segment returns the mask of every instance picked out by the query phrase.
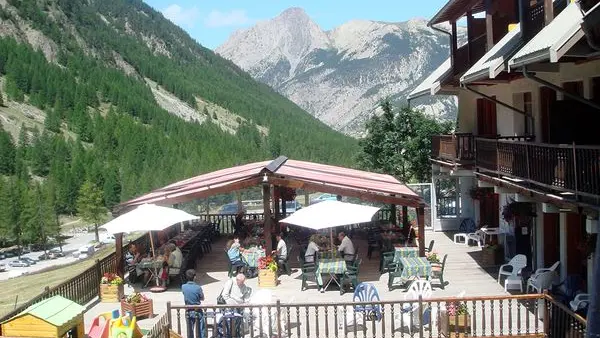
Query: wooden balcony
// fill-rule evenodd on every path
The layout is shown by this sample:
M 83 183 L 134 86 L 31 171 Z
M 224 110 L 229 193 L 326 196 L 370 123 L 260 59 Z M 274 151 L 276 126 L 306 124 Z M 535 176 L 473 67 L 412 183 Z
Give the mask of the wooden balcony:
M 560 192 L 573 194 L 576 200 L 582 197 L 600 198 L 600 146 L 586 146 L 547 144 L 528 142 L 512 141 L 497 139 L 476 138 L 475 142 L 476 156 L 476 166 L 478 170 L 510 177 L 538 187 Z
M 483 34 L 475 38 L 456 50 L 453 60 L 453 74 L 457 76 L 461 75 L 474 65 L 486 52 L 487 44 L 487 38 L 485 34 Z
M 437 135 L 432 137 L 432 159 L 437 159 L 461 164 L 473 162 L 475 158 L 474 147 L 474 136 L 470 133 L 455 133 L 457 134 Z
M 280 302 L 257 305 L 237 305 L 237 318 L 230 305 L 215 305 L 187 306 L 167 304 L 166 321 L 161 319 L 160 323 L 165 326 L 163 333 L 169 328 L 181 335 L 187 331 L 185 313 L 191 310 L 202 311 L 204 337 L 212 337 L 218 332 L 232 332 L 231 337 L 289 337 L 306 338 L 329 337 L 460 337 L 562 337 L 585 338 L 586 320 L 546 294 L 520 295 L 452 298 L 425 298 L 391 301 L 380 301 L 376 300 L 360 302 L 339 301 L 334 303 L 314 301 L 310 302 L 286 303 Z M 459 304 L 464 307 L 465 315 L 451 316 L 447 310 Z M 225 320 L 218 320 L 223 312 Z M 154 332 L 159 332 L 161 328 L 155 328 Z M 245 333 L 242 328 L 249 327 Z

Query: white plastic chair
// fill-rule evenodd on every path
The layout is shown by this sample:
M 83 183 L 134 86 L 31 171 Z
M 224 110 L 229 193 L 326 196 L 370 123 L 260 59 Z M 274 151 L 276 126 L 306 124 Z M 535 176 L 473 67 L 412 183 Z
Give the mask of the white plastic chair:
M 500 281 L 501 276 L 509 276 L 514 274 L 518 276 L 523 268 L 527 267 L 527 258 L 524 254 L 519 254 L 510 259 L 509 263 L 501 265 L 498 274 L 498 283 L 501 284 Z M 510 271 L 505 269 L 509 267 L 513 267 Z
M 526 290 L 528 294 L 530 290 L 540 293 L 544 290 L 551 289 L 553 282 L 557 279 L 557 275 L 555 271 L 546 271 L 541 273 L 532 275 L 528 280 Z
M 483 240 L 485 238 L 485 234 L 482 230 L 478 230 L 473 233 L 471 233 L 467 234 L 467 238 L 464 244 L 468 246 L 470 241 L 474 241 L 477 243 L 478 247 L 482 247 L 484 245 Z
M 584 308 L 589 305 L 590 297 L 590 295 L 586 293 L 579 293 L 581 294 L 577 294 L 573 300 L 568 303 L 573 311 L 577 311 Z
M 394 319 L 395 327 L 400 329 L 407 328 L 409 334 L 412 334 L 412 329 L 416 327 L 429 325 L 431 320 L 431 314 L 428 321 L 424 313 L 428 310 L 428 307 L 421 307 L 418 301 L 411 303 L 405 303 L 403 306 L 402 312 L 395 314 Z M 420 296 L 423 299 L 427 299 L 431 297 L 433 293 L 431 283 L 426 280 L 418 278 L 412 282 L 407 292 L 404 296 L 404 300 L 418 300 Z M 423 314 L 424 322 L 420 322 L 419 310 Z
M 560 265 L 560 261 L 556 261 L 550 268 L 540 268 L 536 270 L 532 276 L 537 275 L 542 273 L 551 271 L 556 272 L 556 270 L 559 266 Z

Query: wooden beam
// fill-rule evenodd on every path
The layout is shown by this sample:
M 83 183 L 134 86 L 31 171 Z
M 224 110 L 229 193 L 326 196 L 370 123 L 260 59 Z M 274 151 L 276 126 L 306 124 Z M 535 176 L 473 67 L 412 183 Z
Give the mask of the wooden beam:
M 455 60 L 458 47 L 457 46 L 457 28 L 456 21 L 452 21 L 451 24 L 451 54 L 450 52 L 451 58 L 451 63 L 453 67 L 457 61 Z
M 116 233 L 115 235 L 114 233 L 115 241 L 115 247 L 116 267 L 116 271 L 117 275 L 124 279 L 124 267 L 123 246 L 123 233 Z
M 474 39 L 474 34 L 473 30 L 474 28 L 473 16 L 471 11 L 466 12 L 467 30 L 467 47 L 469 63 L 470 65 L 474 64 L 473 59 L 473 55 L 474 51 L 472 47 L 473 47 L 471 43 Z
M 492 0 L 485 0 L 486 23 L 486 29 L 487 47 L 487 51 L 489 51 L 494 46 L 493 23 L 493 5 Z
M 269 181 L 274 184 L 285 186 L 289 186 L 289 182 L 294 182 L 290 184 L 296 185 L 301 182 L 301 188 L 306 190 L 317 191 L 350 197 L 355 197 L 367 201 L 378 202 L 388 204 L 404 205 L 411 207 L 417 207 L 421 205 L 420 201 L 414 200 L 399 196 L 395 196 L 383 195 L 372 192 L 364 191 L 359 191 L 354 189 L 334 186 L 313 182 L 306 182 L 291 179 L 270 177 Z
M 417 221 L 419 236 L 418 240 L 419 248 L 419 256 L 421 257 L 425 257 L 425 234 L 424 213 L 424 207 L 419 207 L 417 208 L 416 209 L 417 217 Z
M 265 247 L 265 253 L 270 254 L 272 247 L 271 232 L 272 234 L 272 223 L 270 205 L 271 194 L 271 190 L 269 184 L 263 184 L 263 201 L 264 223 Z
M 553 4 L 553 0 L 544 0 L 544 9 L 545 25 L 548 25 L 554 18 L 554 14 L 553 10 L 554 6 Z
M 408 215 L 408 207 L 406 206 L 402 206 L 402 223 L 404 228 L 406 228 L 410 226 Z M 408 233 L 408 232 L 409 231 L 405 232 Z
M 393 225 L 397 225 L 397 215 L 396 206 L 395 204 L 391 204 L 390 207 L 391 214 L 390 216 L 390 220 Z

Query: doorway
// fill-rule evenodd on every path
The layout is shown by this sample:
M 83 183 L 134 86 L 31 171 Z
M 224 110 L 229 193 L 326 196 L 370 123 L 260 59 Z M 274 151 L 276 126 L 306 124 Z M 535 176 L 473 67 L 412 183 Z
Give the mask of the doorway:
M 496 137 L 497 135 L 496 104 L 489 100 L 480 98 L 476 100 L 477 112 L 477 130 L 478 136 L 487 137 Z M 495 95 L 491 97 L 495 100 Z

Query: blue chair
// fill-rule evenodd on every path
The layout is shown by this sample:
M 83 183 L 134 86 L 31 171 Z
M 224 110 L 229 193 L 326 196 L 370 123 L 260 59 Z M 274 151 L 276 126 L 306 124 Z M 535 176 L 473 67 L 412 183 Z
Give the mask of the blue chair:
M 378 303 L 381 301 L 377 290 L 373 284 L 364 282 L 357 285 L 354 292 L 353 299 L 354 302 L 369 302 Z M 382 319 L 382 313 L 380 304 L 369 304 L 367 305 L 357 305 L 354 307 L 354 311 L 363 313 L 365 317 L 369 319 L 378 321 Z

